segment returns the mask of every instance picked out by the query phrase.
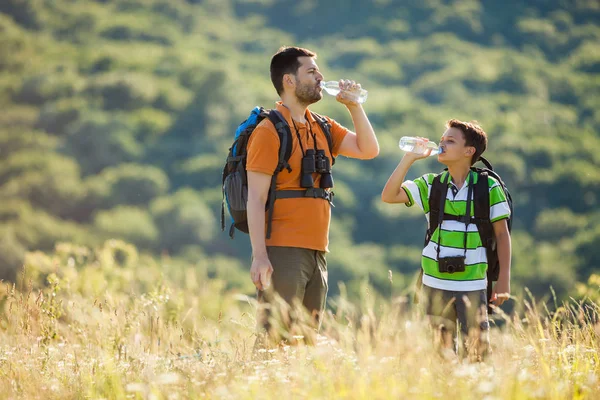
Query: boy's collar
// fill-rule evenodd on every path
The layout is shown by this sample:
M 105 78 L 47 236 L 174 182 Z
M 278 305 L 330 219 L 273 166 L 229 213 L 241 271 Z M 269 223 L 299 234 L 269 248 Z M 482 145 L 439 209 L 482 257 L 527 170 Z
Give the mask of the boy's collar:
M 452 185 L 456 187 L 456 185 L 453 180 L 453 177 L 451 176 L 449 171 L 445 171 L 445 175 L 443 177 L 442 182 L 446 182 L 448 185 Z M 472 170 L 469 170 L 469 171 L 465 180 L 465 185 L 462 187 L 469 185 L 474 178 L 474 174 Z

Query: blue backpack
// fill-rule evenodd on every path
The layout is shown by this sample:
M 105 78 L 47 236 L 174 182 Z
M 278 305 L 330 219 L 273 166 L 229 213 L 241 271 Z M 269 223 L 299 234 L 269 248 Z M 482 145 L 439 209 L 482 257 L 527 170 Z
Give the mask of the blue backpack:
M 294 190 L 276 191 L 276 181 L 278 173 L 285 169 L 292 170 L 288 163 L 292 150 L 292 137 L 290 129 L 284 117 L 276 110 L 268 110 L 261 107 L 255 107 L 246 120 L 241 123 L 236 130 L 233 143 L 229 150 L 222 176 L 222 192 L 223 198 L 221 210 L 221 229 L 225 231 L 225 204 L 231 217 L 231 223 L 228 235 L 233 239 L 236 229 L 248 234 L 247 209 L 248 194 L 246 166 L 247 156 L 247 145 L 250 137 L 255 128 L 266 117 L 272 122 L 278 133 L 280 144 L 277 166 L 272 176 L 267 203 L 264 210 L 268 212 L 266 238 L 270 238 L 274 203 L 277 198 L 319 197 L 331 201 L 332 193 L 321 188 L 312 188 L 305 190 Z M 312 116 L 316 119 L 326 137 L 331 155 L 333 146 L 329 122 L 323 117 L 311 111 Z M 336 159 L 332 159 L 333 166 Z

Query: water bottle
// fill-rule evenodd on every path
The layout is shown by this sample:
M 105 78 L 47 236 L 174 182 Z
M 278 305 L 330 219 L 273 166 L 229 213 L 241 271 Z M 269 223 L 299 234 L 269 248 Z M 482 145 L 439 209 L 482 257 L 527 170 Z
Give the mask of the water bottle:
M 400 139 L 399 144 L 400 149 L 406 152 L 411 152 L 417 154 L 423 154 L 428 148 L 432 149 L 430 156 L 438 154 L 441 150 L 435 142 L 429 141 L 425 142 L 424 140 L 414 137 L 405 136 Z
M 366 101 L 368 94 L 367 90 L 361 88 L 356 90 L 349 91 L 345 91 L 346 95 L 352 100 L 362 104 Z M 326 81 L 328 82 L 321 81 L 320 86 L 329 94 L 333 96 L 337 96 L 340 91 L 339 82 L 337 81 Z

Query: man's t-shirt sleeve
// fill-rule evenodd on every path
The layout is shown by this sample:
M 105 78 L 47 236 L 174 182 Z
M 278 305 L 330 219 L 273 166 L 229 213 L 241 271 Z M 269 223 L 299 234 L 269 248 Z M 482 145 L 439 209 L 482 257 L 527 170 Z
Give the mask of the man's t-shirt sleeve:
M 340 124 L 336 121 L 332 119 L 327 117 L 328 120 L 331 125 L 330 131 L 332 138 L 332 153 L 333 157 L 337 157 L 339 155 L 339 151 L 344 138 L 345 138 L 349 131 L 349 129 Z
M 270 129 L 264 124 L 259 124 L 251 135 L 247 147 L 247 156 L 246 169 L 249 171 L 262 173 L 272 175 L 277 167 L 279 147 L 279 138 L 276 132 Z

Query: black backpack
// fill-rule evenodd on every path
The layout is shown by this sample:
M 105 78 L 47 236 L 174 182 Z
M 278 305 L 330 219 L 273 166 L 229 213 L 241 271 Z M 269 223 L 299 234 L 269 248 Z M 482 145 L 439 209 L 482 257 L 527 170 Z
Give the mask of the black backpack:
M 268 110 L 261 107 L 254 107 L 248 118 L 239 125 L 236 131 L 233 143 L 229 150 L 222 176 L 222 192 L 223 198 L 221 210 L 221 229 L 225 231 L 225 203 L 232 220 L 228 235 L 233 238 L 236 229 L 248 234 L 247 211 L 247 205 L 248 195 L 246 165 L 247 151 L 247 146 L 250 136 L 256 127 L 264 118 L 268 118 L 276 128 L 280 142 L 277 166 L 272 176 L 268 199 L 265 210 L 269 212 L 267 223 L 266 239 L 271 236 L 271 224 L 275 199 L 305 197 L 322 198 L 330 201 L 333 193 L 320 188 L 310 188 L 306 190 L 286 190 L 276 191 L 276 182 L 278 173 L 285 169 L 291 171 L 288 161 L 291 155 L 293 142 L 290 129 L 284 117 L 276 110 Z M 311 111 L 312 116 L 316 119 L 326 137 L 331 155 L 333 146 L 329 122 L 323 117 Z M 332 156 L 332 165 L 336 162 Z
M 494 231 L 490 218 L 490 211 L 488 177 L 491 176 L 497 180 L 505 194 L 511 213 L 507 221 L 509 232 L 512 228 L 513 208 L 512 197 L 506 186 L 500 177 L 493 169 L 492 165 L 485 158 L 481 157 L 479 159 L 486 167 L 482 168 L 471 167 L 471 170 L 478 174 L 477 182 L 473 188 L 474 210 L 474 216 L 470 221 L 476 225 L 483 244 L 486 249 L 487 261 L 488 261 L 487 278 L 488 283 L 487 290 L 488 301 L 491 300 L 493 282 L 498 280 L 500 269 Z M 448 187 L 447 183 L 442 183 L 441 178 L 443 174 L 438 174 L 433 181 L 429 199 L 430 214 L 429 219 L 429 225 L 426 233 L 425 242 L 425 246 L 429 243 L 430 239 L 442 220 L 457 220 L 462 218 L 444 213 L 443 218 L 440 218 L 440 214 L 443 210 L 441 200 L 446 198 Z

